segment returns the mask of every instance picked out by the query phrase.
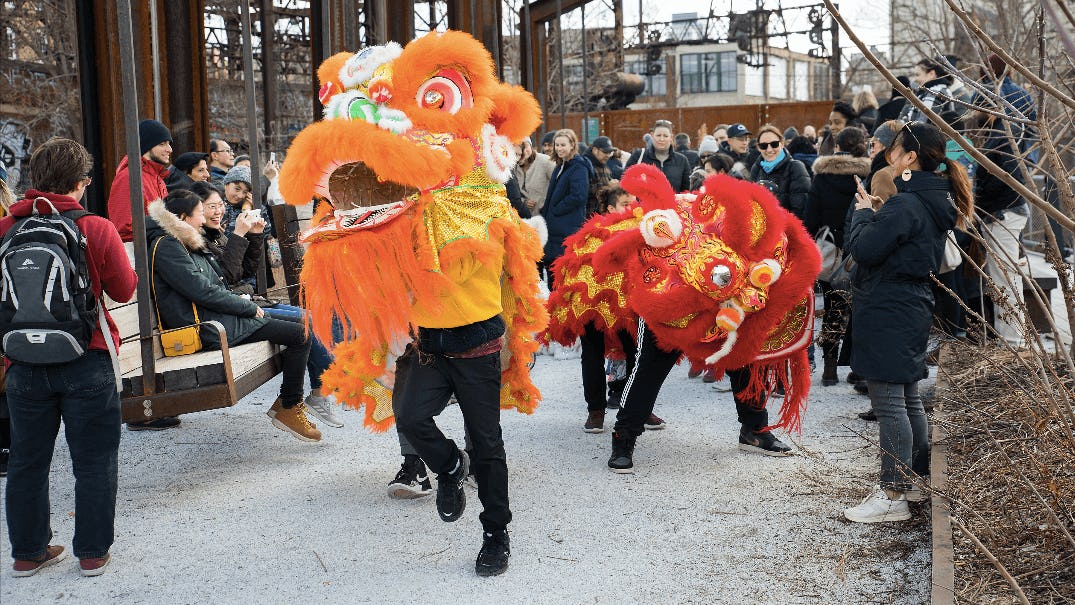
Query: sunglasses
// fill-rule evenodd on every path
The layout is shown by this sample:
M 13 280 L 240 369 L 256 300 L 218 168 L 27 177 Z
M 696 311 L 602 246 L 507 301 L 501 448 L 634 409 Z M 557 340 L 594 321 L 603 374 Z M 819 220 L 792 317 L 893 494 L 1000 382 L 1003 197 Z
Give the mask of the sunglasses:
M 659 127 L 672 128 L 673 125 L 671 121 L 665 120 L 657 120 L 654 125 L 654 127 Z
M 771 141 L 773 142 L 763 143 L 761 142 L 757 143 L 757 147 L 759 150 L 774 149 L 778 149 L 781 145 L 781 141 Z

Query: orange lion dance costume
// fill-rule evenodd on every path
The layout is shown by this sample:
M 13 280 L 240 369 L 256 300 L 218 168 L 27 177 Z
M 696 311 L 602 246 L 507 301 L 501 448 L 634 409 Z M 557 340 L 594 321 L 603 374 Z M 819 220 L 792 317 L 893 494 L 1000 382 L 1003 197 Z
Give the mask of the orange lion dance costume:
M 301 236 L 308 245 L 301 276 L 304 304 L 313 318 L 313 330 L 323 342 L 331 342 L 333 316 L 342 320 L 346 339 L 333 350 L 337 361 L 323 374 L 323 383 L 344 405 L 365 410 L 365 425 L 378 432 L 392 424 L 391 392 L 393 359 L 401 353 L 415 327 L 454 327 L 501 314 L 506 324 L 505 353 L 511 355 L 502 372 L 501 405 L 532 414 L 541 394 L 531 382 L 527 365 L 538 345 L 533 335 L 546 327 L 547 315 L 538 294 L 536 264 L 543 254 L 535 232 L 521 221 L 506 199 L 504 185 L 516 160 L 512 147 L 539 126 L 540 111 L 536 101 L 526 90 L 496 81 L 492 60 L 485 48 L 467 33 L 451 32 L 429 34 L 402 47 L 394 43 L 332 56 L 318 68 L 325 119 L 307 127 L 294 139 L 280 173 L 281 193 L 288 203 L 301 205 L 320 195 L 334 207 L 315 216 L 315 226 Z
M 639 198 L 638 206 L 620 213 L 596 216 L 565 242 L 566 252 L 556 263 L 557 286 L 549 300 L 551 337 L 564 345 L 575 341 L 591 320 L 613 347 L 617 330 L 626 329 L 633 333 L 636 318 L 644 319 L 662 349 L 681 351 L 693 365 L 716 369 L 718 373 L 750 365 L 752 376 L 745 396 L 764 403 L 763 395 L 775 381 L 787 390 L 777 426 L 799 430 L 810 381 L 806 350 L 813 328 L 813 284 L 821 266 L 818 249 L 799 221 L 780 206 L 777 200 L 763 187 L 724 176 L 711 176 L 698 193 L 675 195 L 659 169 L 641 164 L 627 170 L 620 186 Z

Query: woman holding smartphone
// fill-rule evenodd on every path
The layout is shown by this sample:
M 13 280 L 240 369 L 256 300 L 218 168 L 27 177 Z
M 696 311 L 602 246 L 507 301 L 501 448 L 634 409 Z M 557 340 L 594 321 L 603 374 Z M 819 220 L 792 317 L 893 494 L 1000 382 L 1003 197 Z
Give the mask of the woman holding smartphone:
M 939 270 L 948 229 L 966 227 L 972 219 L 974 208 L 970 182 L 962 165 L 945 159 L 946 137 L 931 124 L 911 123 L 902 128 L 888 152 L 888 162 L 895 167 L 897 193 L 880 207 L 881 199 L 870 195 L 859 185 L 846 249 L 859 263 L 852 282 L 852 329 L 854 340 L 851 361 L 852 369 L 866 379 L 872 405 L 880 425 L 881 468 L 880 486 L 859 505 L 845 510 L 843 515 L 853 522 L 871 523 L 899 521 L 911 518 L 907 501 L 921 501 L 926 495 L 912 485 L 915 478 L 929 473 L 928 424 L 917 385 L 926 368 L 925 358 L 934 305 L 930 276 Z

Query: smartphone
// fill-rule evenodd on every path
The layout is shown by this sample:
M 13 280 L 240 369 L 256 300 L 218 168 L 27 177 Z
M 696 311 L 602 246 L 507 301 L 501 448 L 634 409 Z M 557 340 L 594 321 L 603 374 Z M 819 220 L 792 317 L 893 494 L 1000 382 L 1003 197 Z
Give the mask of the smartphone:
M 857 175 L 853 175 L 854 180 L 857 188 L 859 192 L 863 195 L 868 195 L 862 183 L 861 179 Z
M 270 164 L 275 164 L 275 152 L 270 152 L 269 161 Z

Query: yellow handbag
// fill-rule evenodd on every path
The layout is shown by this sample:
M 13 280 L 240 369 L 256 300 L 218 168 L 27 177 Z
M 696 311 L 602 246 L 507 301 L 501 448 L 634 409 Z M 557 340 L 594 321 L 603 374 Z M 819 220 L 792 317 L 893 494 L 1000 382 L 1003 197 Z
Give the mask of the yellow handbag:
M 155 283 L 155 259 L 157 249 L 162 238 L 158 238 L 154 245 L 151 267 L 151 286 L 153 290 L 154 305 L 157 315 L 161 343 L 164 355 L 170 357 L 190 354 L 201 350 L 203 346 L 198 326 L 194 325 L 168 330 L 163 329 L 160 317 L 159 309 L 156 304 Z M 192 306 L 195 324 L 200 323 L 196 305 L 192 302 Z

